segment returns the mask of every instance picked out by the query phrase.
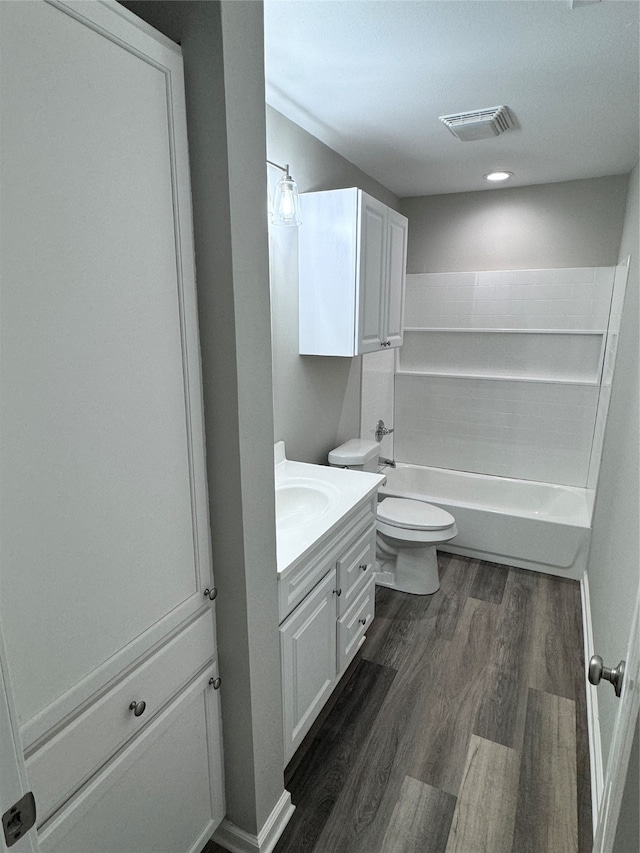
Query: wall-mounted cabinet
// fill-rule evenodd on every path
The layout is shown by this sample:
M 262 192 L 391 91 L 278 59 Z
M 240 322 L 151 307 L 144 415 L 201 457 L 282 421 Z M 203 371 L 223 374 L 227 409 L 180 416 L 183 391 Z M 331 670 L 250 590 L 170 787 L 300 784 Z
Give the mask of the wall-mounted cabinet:
M 407 219 L 356 187 L 303 194 L 301 200 L 303 224 L 299 231 L 299 352 L 306 355 L 355 356 L 401 345 L 403 338 L 402 324 L 406 270 Z

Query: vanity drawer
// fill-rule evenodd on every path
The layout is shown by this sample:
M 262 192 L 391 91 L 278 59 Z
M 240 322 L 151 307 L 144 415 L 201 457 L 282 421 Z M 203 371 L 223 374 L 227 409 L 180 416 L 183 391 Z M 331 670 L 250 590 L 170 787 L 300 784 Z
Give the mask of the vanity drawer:
M 341 594 L 338 600 L 338 615 L 342 616 L 356 599 L 369 578 L 373 576 L 375 560 L 375 526 L 365 532 L 348 550 L 337 562 L 338 574 L 338 586 L 341 590 Z
M 139 732 L 174 695 L 203 667 L 214 657 L 214 637 L 213 612 L 210 608 L 134 668 L 120 681 L 76 716 L 50 739 L 28 757 L 26 763 L 29 781 L 37 801 L 39 826 L 58 808 L 126 742 Z M 146 703 L 144 710 L 138 717 L 129 706 L 133 701 Z
M 337 622 L 337 657 L 338 677 L 342 674 L 364 641 L 366 631 L 373 619 L 375 610 L 375 584 L 373 574 L 349 609 Z

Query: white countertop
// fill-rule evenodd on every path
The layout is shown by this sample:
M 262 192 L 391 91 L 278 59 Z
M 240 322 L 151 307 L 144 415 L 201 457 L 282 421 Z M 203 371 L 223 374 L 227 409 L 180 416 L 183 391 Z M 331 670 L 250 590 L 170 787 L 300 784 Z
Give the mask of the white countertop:
M 321 484 L 325 483 L 334 487 L 337 492 L 336 498 L 322 514 L 309 521 L 283 528 L 276 523 L 277 557 L 278 576 L 282 577 L 295 562 L 316 544 L 319 539 L 336 527 L 347 514 L 361 502 L 372 497 L 385 479 L 384 475 L 291 461 L 286 459 L 283 441 L 275 444 L 275 481 L 276 489 L 291 482 L 313 480 Z

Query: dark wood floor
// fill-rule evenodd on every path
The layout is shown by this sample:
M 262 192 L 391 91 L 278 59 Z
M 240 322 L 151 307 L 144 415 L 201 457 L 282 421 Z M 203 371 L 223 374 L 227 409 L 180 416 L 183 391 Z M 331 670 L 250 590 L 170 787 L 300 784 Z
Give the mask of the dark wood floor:
M 361 653 L 345 677 L 335 703 L 312 730 L 287 769 L 285 783 L 297 808 L 274 853 L 591 853 L 590 787 L 580 595 L 578 582 L 454 556 L 440 554 L 441 589 L 433 596 L 413 596 L 378 587 L 375 618 Z

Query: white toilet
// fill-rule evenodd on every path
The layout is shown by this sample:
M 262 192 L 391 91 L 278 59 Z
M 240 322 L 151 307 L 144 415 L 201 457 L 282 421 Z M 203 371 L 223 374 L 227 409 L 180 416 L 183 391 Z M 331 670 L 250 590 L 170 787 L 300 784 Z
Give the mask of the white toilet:
M 387 564 L 391 561 L 395 565 L 391 575 L 394 580 L 385 584 L 402 591 L 415 594 L 432 594 L 438 590 L 439 584 L 436 550 L 437 546 L 454 538 L 458 533 L 454 517 L 444 510 L 426 502 L 401 498 L 387 497 L 377 504 L 377 558 L 380 563 Z M 380 445 L 374 440 L 352 439 L 329 453 L 329 462 L 331 466 L 374 472 L 378 471 L 378 460 Z

